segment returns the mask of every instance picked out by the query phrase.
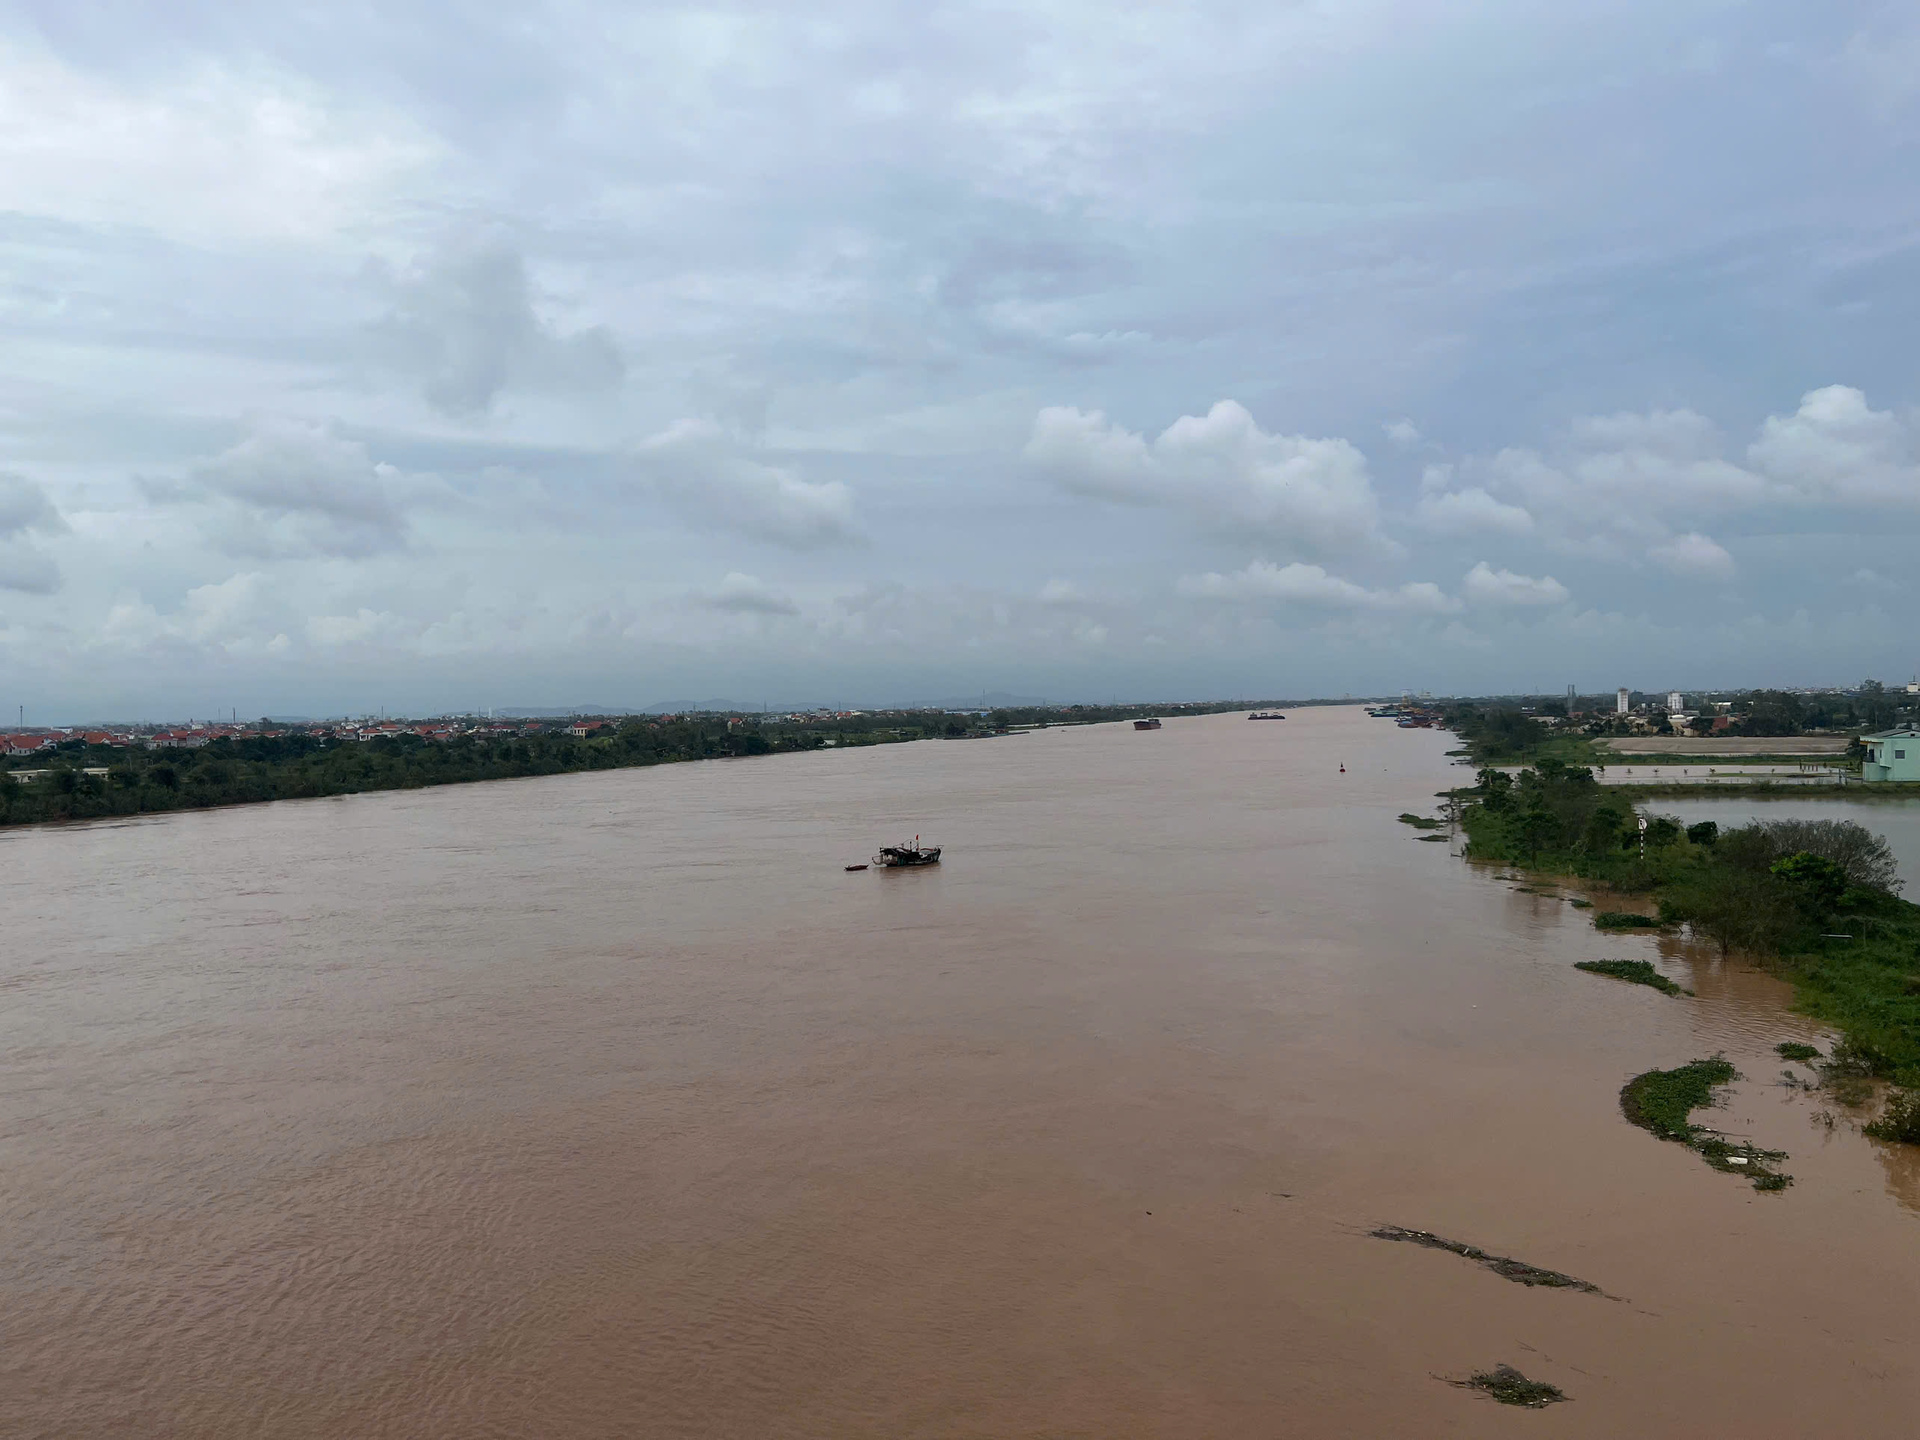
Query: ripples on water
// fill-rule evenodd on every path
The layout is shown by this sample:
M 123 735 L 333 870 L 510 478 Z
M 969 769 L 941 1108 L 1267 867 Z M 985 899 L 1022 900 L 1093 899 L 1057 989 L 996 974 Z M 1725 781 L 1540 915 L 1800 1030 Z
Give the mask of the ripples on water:
M 1812 1129 L 1807 1100 L 1770 1087 L 1773 1043 L 1810 1034 L 1773 979 L 1657 938 L 1599 936 L 1583 913 L 1418 842 L 1393 818 L 1462 776 L 1441 753 L 1452 741 L 1333 710 L 1300 710 L 1282 726 L 1226 717 L 741 761 L 268 806 L 0 836 L 9 945 L 0 969 L 1 1430 L 24 1435 L 1314 1435 L 1480 1433 L 1485 1404 L 1434 1379 L 1508 1359 L 1576 1396 L 1553 1420 L 1566 1435 L 1900 1433 L 1914 1401 L 1915 1169 L 1848 1132 Z M 1622 1123 L 1614 1096 L 1625 1077 L 1723 1048 L 1752 1076 L 1720 1123 L 1792 1152 L 1793 1191 L 1765 1198 Z M 1594 1280 L 1631 1305 L 1521 1290 L 1452 1257 L 1367 1240 L 1379 1222 L 1425 1227 Z M 1572 971 L 1573 959 L 1644 953 L 1701 993 L 1686 1003 Z M 846 874 L 840 867 L 913 832 L 948 848 L 938 871 Z

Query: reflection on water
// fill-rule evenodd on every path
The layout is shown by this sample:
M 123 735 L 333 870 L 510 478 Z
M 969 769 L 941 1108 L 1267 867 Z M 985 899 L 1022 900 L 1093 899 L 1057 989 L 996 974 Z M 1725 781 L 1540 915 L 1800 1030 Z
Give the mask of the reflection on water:
M 0 836 L 8 944 L 0 958 L 0 1430 L 25 1435 L 347 1436 L 1473 1435 L 1500 1417 L 1439 1379 L 1507 1359 L 1574 1395 L 1549 1421 L 1565 1436 L 1902 1434 L 1918 1399 L 1913 1168 L 1846 1130 L 1814 1131 L 1808 1098 L 1773 1086 L 1775 1042 L 1812 1034 L 1771 977 L 1655 937 L 1601 935 L 1566 899 L 1469 866 L 1394 820 L 1452 782 L 1450 737 L 1310 708 L 1275 726 L 1227 717 L 719 763 L 268 806 Z M 1623 1123 L 1615 1096 L 1627 1077 L 1722 1049 L 1750 1076 L 1715 1123 L 1791 1153 L 1792 1191 L 1765 1197 Z M 1381 1222 L 1426 1228 L 1591 1280 L 1632 1303 L 1526 1290 L 1448 1255 L 1368 1239 Z M 1646 955 L 1701 993 L 1685 1001 L 1573 971 L 1573 960 Z M 917 833 L 946 849 L 938 870 L 846 874 L 876 843 Z

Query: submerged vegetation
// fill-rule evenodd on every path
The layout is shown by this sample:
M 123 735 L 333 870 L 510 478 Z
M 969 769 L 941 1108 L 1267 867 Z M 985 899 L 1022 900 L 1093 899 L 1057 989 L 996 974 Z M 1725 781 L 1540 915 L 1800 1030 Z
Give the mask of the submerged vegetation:
M 1870 1076 L 1920 1087 L 1920 908 L 1900 898 L 1895 862 L 1885 840 L 1849 821 L 1768 821 L 1733 830 L 1682 826 L 1666 816 L 1650 816 L 1644 833 L 1628 796 L 1599 785 L 1592 771 L 1545 756 L 1518 774 L 1483 768 L 1461 816 L 1469 856 L 1581 877 L 1657 902 L 1658 919 L 1604 910 L 1595 917 L 1600 927 L 1684 926 L 1697 936 L 1779 967 L 1796 986 L 1798 1009 L 1840 1028 L 1858 1065 Z
M 1500 1403 L 1529 1408 L 1543 1408 L 1549 1404 L 1566 1400 L 1565 1393 L 1551 1384 L 1532 1380 L 1511 1365 L 1499 1364 L 1491 1371 L 1476 1372 L 1465 1380 L 1450 1382 L 1460 1387 L 1477 1390 L 1489 1395 Z
M 1470 1244 L 1451 1240 L 1426 1231 L 1397 1226 L 1381 1226 L 1369 1232 L 1372 1237 L 1444 1251 L 1475 1261 L 1501 1277 L 1522 1285 L 1566 1289 L 1599 1295 L 1606 1294 L 1598 1286 L 1562 1273 L 1537 1267 L 1509 1257 L 1494 1255 Z
M 1811 1064 L 1820 1058 L 1821 1053 L 1816 1046 L 1799 1042 L 1782 1042 L 1775 1047 L 1776 1053 L 1785 1059 L 1805 1064 Z
M 1606 930 L 1645 929 L 1658 929 L 1661 923 L 1658 918 L 1631 912 L 1601 911 L 1592 918 L 1595 928 Z
M 1611 959 L 1607 960 L 1574 962 L 1576 969 L 1654 988 L 1670 995 L 1688 995 L 1692 993 L 1662 974 L 1649 962 L 1641 960 Z
M 1691 1123 L 1691 1112 L 1712 1105 L 1715 1090 L 1740 1078 L 1732 1064 L 1719 1055 L 1670 1070 L 1652 1070 L 1635 1077 L 1621 1090 L 1620 1101 L 1627 1120 L 1660 1138 L 1682 1144 L 1700 1154 L 1712 1168 L 1748 1176 L 1757 1190 L 1779 1191 L 1791 1183 L 1791 1178 L 1773 1167 L 1773 1162 L 1786 1158 L 1784 1152 L 1763 1150 L 1748 1144 L 1734 1145 L 1712 1130 Z
M 1864 1134 L 1877 1139 L 1920 1145 L 1920 1089 L 1906 1089 L 1895 1092 L 1888 1101 L 1879 1119 L 1862 1127 Z
M 1441 828 L 1446 822 L 1440 819 L 1420 816 L 1409 812 L 1403 812 L 1397 817 L 1399 822 L 1421 830 L 1430 830 Z
M 1690 1122 L 1691 1111 L 1711 1105 L 1714 1090 L 1739 1078 L 1733 1065 L 1722 1057 L 1713 1057 L 1668 1071 L 1653 1070 L 1634 1078 L 1621 1092 L 1621 1105 L 1630 1121 L 1662 1139 L 1689 1143 L 1698 1130 Z

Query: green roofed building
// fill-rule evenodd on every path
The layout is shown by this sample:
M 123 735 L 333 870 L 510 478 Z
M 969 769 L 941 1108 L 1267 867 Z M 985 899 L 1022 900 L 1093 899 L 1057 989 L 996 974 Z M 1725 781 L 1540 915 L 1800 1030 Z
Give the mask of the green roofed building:
M 1905 781 L 1920 782 L 1920 727 L 1909 726 L 1862 736 L 1861 741 L 1868 751 L 1862 767 L 1862 778 L 1867 781 Z

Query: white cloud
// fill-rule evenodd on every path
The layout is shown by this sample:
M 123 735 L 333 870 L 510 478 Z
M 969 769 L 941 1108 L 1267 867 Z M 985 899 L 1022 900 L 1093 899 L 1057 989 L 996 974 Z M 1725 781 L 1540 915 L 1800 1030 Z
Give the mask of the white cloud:
M 1518 537 L 1530 534 L 1534 528 L 1534 519 L 1526 509 L 1497 500 L 1484 488 L 1472 487 L 1464 490 L 1422 494 L 1416 505 L 1415 516 L 1422 527 L 1434 533 L 1449 536 L 1492 534 Z
M 1475 525 L 1514 535 L 1535 533 L 1553 548 L 1623 562 L 1645 553 L 1669 568 L 1692 573 L 1730 574 L 1731 560 L 1713 541 L 1701 542 L 1700 525 L 1705 519 L 1827 505 L 1853 508 L 1920 505 L 1920 433 L 1908 418 L 1870 408 L 1861 390 L 1835 385 L 1808 392 L 1792 415 L 1766 418 L 1742 465 L 1724 458 L 1722 434 L 1709 420 L 1687 409 L 1586 417 L 1571 422 L 1562 445 L 1549 454 L 1521 447 L 1464 462 L 1459 468 L 1479 483 L 1471 489 L 1446 490 L 1453 473 L 1432 467 L 1415 508 L 1415 519 L 1438 534 L 1471 534 Z
M 1806 499 L 1859 505 L 1890 504 L 1920 505 L 1920 467 L 1915 464 L 1915 435 L 1912 425 L 1889 412 L 1870 410 L 1861 390 L 1835 384 L 1806 394 L 1792 417 L 1769 416 L 1747 455 L 1756 468 Z
M 363 607 L 351 614 L 313 616 L 307 621 L 306 630 L 309 639 L 317 646 L 332 648 L 363 644 L 386 637 L 395 630 L 396 620 L 391 614 Z
M 1731 578 L 1736 567 L 1729 552 L 1708 536 L 1691 531 L 1649 549 L 1649 557 L 1673 573 L 1717 579 Z
M 1551 576 L 1535 578 L 1504 569 L 1494 570 L 1482 560 L 1464 577 L 1462 588 L 1464 596 L 1474 604 L 1501 607 L 1531 607 L 1557 605 L 1569 599 L 1569 591 Z
M 189 471 L 186 484 L 150 480 L 143 483 L 148 497 L 158 503 L 212 506 L 209 530 L 229 552 L 262 558 L 320 556 L 359 558 L 404 549 L 410 540 L 405 506 L 437 488 L 429 477 L 410 476 L 387 463 L 372 460 L 364 444 L 340 436 L 326 426 L 296 419 L 257 419 L 246 438 Z
M 165 615 L 143 600 L 123 600 L 113 605 L 91 640 L 92 644 L 133 653 L 174 652 L 218 652 L 237 658 L 280 656 L 290 648 L 290 640 L 279 625 L 281 608 L 264 574 L 254 570 L 188 589 L 176 611 Z
M 788 616 L 800 614 L 799 608 L 790 597 L 750 575 L 738 572 L 729 572 L 715 591 L 695 594 L 692 601 L 700 607 L 729 613 Z
M 1870 567 L 1862 567 L 1855 570 L 1847 579 L 1847 583 L 1869 589 L 1891 591 L 1897 591 L 1903 588 L 1899 583 Z
M 1419 444 L 1422 438 L 1421 432 L 1410 420 L 1400 419 L 1385 424 L 1382 428 L 1387 438 L 1399 448 L 1410 449 Z
M 1038 413 L 1024 453 L 1029 463 L 1071 492 L 1110 500 L 1185 508 L 1216 524 L 1251 531 L 1309 553 L 1343 554 L 1388 547 L 1378 533 L 1379 510 L 1364 455 L 1344 439 L 1313 439 L 1264 433 L 1242 405 L 1223 399 L 1203 417 L 1184 415 L 1151 441 L 1109 422 L 1103 413 L 1051 406 Z
M 1043 605 L 1067 605 L 1077 603 L 1085 598 L 1082 591 L 1070 581 L 1059 578 L 1050 578 L 1041 588 L 1037 597 Z
M 632 454 L 636 476 L 695 522 L 709 528 L 733 531 L 788 548 L 805 549 L 851 542 L 861 538 L 854 522 L 852 491 L 840 481 L 808 482 L 788 468 L 769 464 L 741 453 L 737 440 L 714 422 L 684 418 L 641 444 Z
M 378 212 L 407 185 L 417 186 L 439 147 L 404 114 L 353 104 L 290 73 L 209 60 L 150 81 L 91 73 L 13 38 L 0 39 L 0 185 L 8 210 L 106 226 L 142 226 L 174 237 L 209 242 L 323 239 Z
M 1225 574 L 1214 572 L 1180 578 L 1176 592 L 1187 597 L 1228 601 L 1273 600 L 1331 609 L 1356 610 L 1385 610 L 1438 614 L 1460 609 L 1459 604 L 1430 582 L 1416 582 L 1393 589 L 1371 589 L 1328 573 L 1321 566 L 1297 562 L 1281 566 L 1256 560 L 1243 569 Z
M 457 418 L 484 415 L 509 385 L 548 392 L 603 391 L 617 387 L 625 374 L 625 361 L 610 331 L 600 325 L 565 333 L 536 312 L 534 290 L 521 255 L 503 245 L 492 243 L 439 252 L 411 276 L 391 282 L 391 312 L 375 326 L 374 335 L 388 358 L 422 377 L 422 396 L 437 410 Z

